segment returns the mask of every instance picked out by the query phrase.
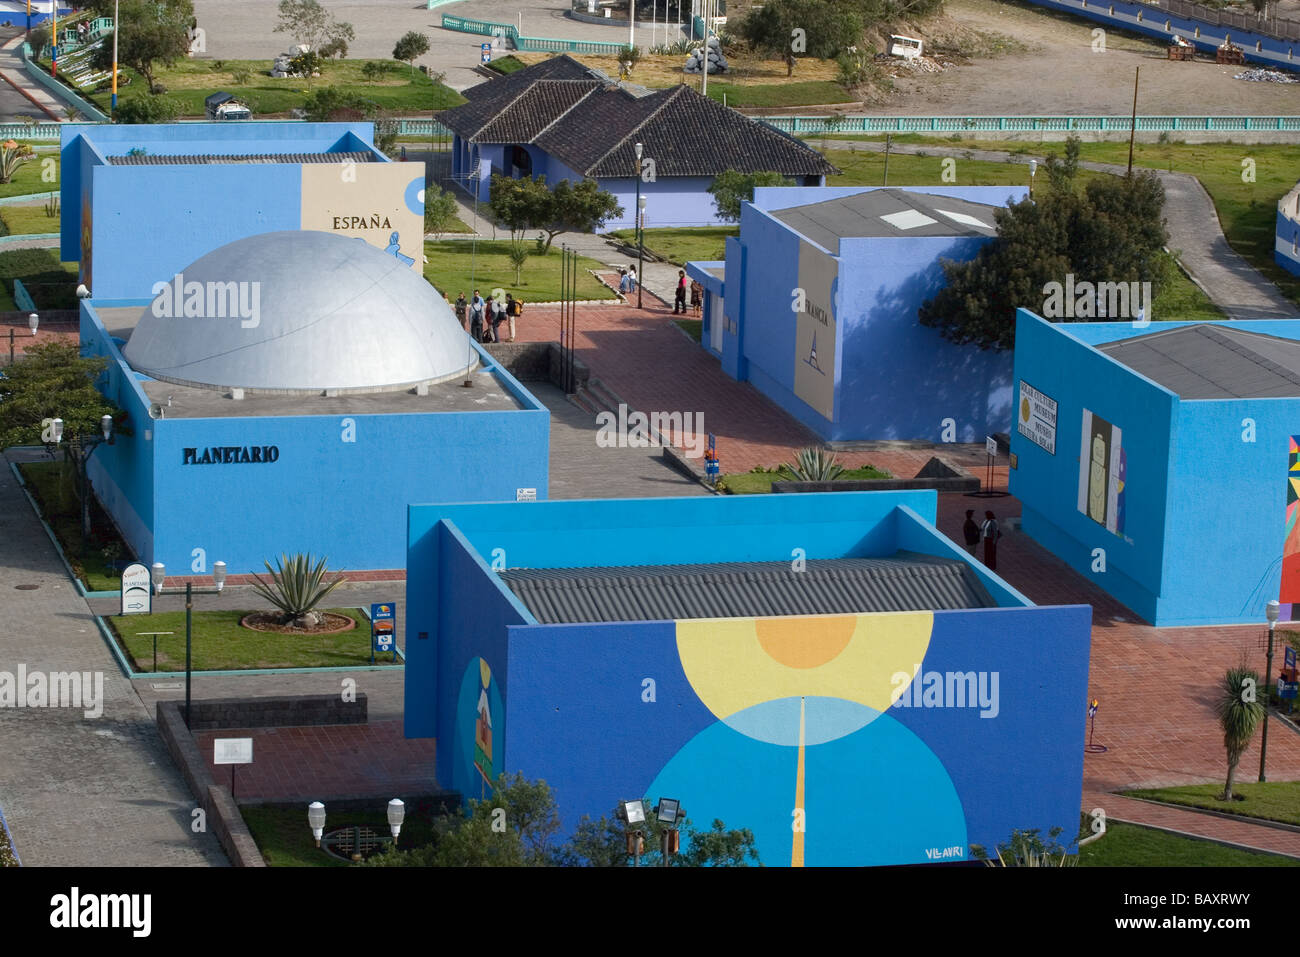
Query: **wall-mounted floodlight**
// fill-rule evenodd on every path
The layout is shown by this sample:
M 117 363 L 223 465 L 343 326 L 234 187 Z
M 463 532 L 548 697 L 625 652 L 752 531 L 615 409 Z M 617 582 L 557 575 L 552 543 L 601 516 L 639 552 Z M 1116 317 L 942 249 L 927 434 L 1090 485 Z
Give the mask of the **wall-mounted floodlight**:
M 665 826 L 672 827 L 676 826 L 681 815 L 680 800 L 674 799 L 660 798 L 659 803 L 655 810 L 658 821 Z

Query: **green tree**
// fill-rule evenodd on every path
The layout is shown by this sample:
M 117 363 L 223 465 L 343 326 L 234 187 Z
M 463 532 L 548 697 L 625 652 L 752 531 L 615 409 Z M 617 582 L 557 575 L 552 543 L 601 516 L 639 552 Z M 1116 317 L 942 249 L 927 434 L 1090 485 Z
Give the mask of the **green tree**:
M 515 271 L 515 281 L 516 285 L 521 284 L 521 273 L 529 254 L 528 250 L 522 242 L 517 240 L 510 243 L 508 254 L 509 260 Z
M 590 233 L 599 231 L 608 220 L 623 215 L 624 210 L 613 194 L 601 189 L 594 179 L 585 179 L 575 185 L 567 180 L 560 181 L 551 192 L 551 205 L 548 219 L 534 224 L 547 235 L 542 252 L 548 252 L 555 237 L 564 232 Z
M 1070 855 L 1068 847 L 1061 845 L 1057 839 L 1064 829 L 1059 826 L 1050 829 L 1048 842 L 1044 842 L 1040 836 L 1040 829 L 1014 830 L 1009 841 L 998 844 L 991 856 L 982 845 L 971 845 L 972 856 L 991 867 L 1067 867 L 1078 866 L 1079 860 L 1077 855 Z
M 547 187 L 544 176 L 516 179 L 495 173 L 490 179 L 489 207 L 497 221 L 509 229 L 512 241 L 517 241 L 521 235 L 531 229 L 541 228 L 553 218 L 554 204 L 551 192 Z
M 760 864 L 753 833 L 747 829 L 728 830 L 722 821 L 715 819 L 710 830 L 697 831 L 688 817 L 680 825 L 680 852 L 672 857 L 671 866 L 712 867 L 742 867 Z M 630 867 L 634 863 L 627 851 L 626 829 L 621 821 L 603 816 L 596 820 L 584 815 L 570 841 L 560 848 L 556 856 L 556 863 L 565 866 L 608 867 Z M 641 866 L 660 866 L 662 862 L 662 839 L 665 828 L 652 813 L 647 813 L 645 823 L 641 825 L 645 847 L 640 859 Z
M 130 67 L 143 77 L 151 94 L 155 87 L 155 73 L 158 68 L 170 66 L 185 57 L 189 51 L 194 12 L 191 0 L 121 0 L 117 35 L 119 64 Z M 94 50 L 92 62 L 97 69 L 107 72 L 112 71 L 113 43 L 105 43 Z
M 366 61 L 361 68 L 361 73 L 364 80 L 368 83 L 372 83 L 383 75 L 384 71 L 384 67 L 377 61 Z
M 744 173 L 734 170 L 727 170 L 717 176 L 708 191 L 713 197 L 718 217 L 727 222 L 739 222 L 742 202 L 753 200 L 755 186 L 795 186 L 795 181 L 776 172 L 766 172 Z
M 752 10 L 737 24 L 737 33 L 755 49 L 769 56 L 780 59 L 787 65 L 787 75 L 792 77 L 798 55 L 806 55 L 821 59 L 833 59 L 843 51 L 858 43 L 866 25 L 857 5 L 849 0 L 774 0 Z
M 415 31 L 409 31 L 399 39 L 394 47 L 392 56 L 396 60 L 407 62 L 414 73 L 414 62 L 417 58 L 426 54 L 429 49 L 429 40 L 425 35 Z
M 431 233 L 436 237 L 448 230 L 457 217 L 458 208 L 455 200 L 451 193 L 435 185 L 431 184 L 426 187 L 424 207 L 424 228 L 426 235 Z
M 918 310 L 921 324 L 938 329 L 944 338 L 958 344 L 973 344 L 985 349 L 1010 349 L 1014 346 L 1015 309 L 1044 302 L 1049 283 L 1064 283 L 1069 273 L 1079 282 L 1151 282 L 1153 299 L 1168 278 L 1161 250 L 1168 239 L 1162 215 L 1165 191 L 1152 170 L 1129 177 L 1102 177 L 1091 181 L 1081 193 L 1073 188 L 1050 188 L 1034 200 L 1026 199 L 993 212 L 998 235 L 967 262 L 942 261 L 947 284 Z
M 355 31 L 350 23 L 338 21 L 316 0 L 280 0 L 278 7 L 278 22 L 273 32 L 287 32 L 296 44 L 307 46 L 311 51 L 322 52 L 320 47 L 332 45 L 337 49 L 337 41 L 355 41 Z
M 1224 735 L 1223 739 L 1227 757 L 1227 773 L 1222 800 L 1228 801 L 1233 799 L 1233 785 L 1237 766 L 1264 714 L 1264 705 L 1257 697 L 1267 692 L 1256 670 L 1240 664 L 1226 672 L 1215 702 L 1215 710 Z
M 0 449 L 16 445 L 40 445 L 46 437 L 43 433 L 45 420 L 63 419 L 65 437 L 100 434 L 100 419 L 106 414 L 114 417 L 116 430 L 127 435 L 125 413 L 106 399 L 94 386 L 107 367 L 107 361 L 102 358 L 82 358 L 77 343 L 47 341 L 29 347 L 22 358 L 6 368 L 0 382 Z

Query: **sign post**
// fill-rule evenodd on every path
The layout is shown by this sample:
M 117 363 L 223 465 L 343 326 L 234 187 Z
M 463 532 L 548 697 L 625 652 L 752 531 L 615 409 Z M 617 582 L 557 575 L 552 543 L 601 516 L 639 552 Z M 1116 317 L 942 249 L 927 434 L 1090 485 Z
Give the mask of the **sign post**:
M 707 477 L 710 479 L 712 484 L 716 486 L 720 471 L 720 464 L 716 450 L 716 445 L 715 434 L 709 432 L 708 437 L 708 446 L 705 455 L 705 468 Z
M 152 596 L 150 571 L 144 564 L 132 563 L 123 570 L 121 582 L 120 599 L 120 614 L 150 614 Z
M 372 665 L 375 664 L 375 656 L 377 652 L 391 651 L 393 656 L 392 660 L 396 662 L 395 629 L 395 605 L 391 603 L 373 603 L 371 609 Z
M 214 765 L 220 765 L 227 764 L 231 766 L 231 795 L 233 800 L 235 793 L 235 769 L 237 765 L 253 763 L 253 738 L 242 738 L 214 739 Z

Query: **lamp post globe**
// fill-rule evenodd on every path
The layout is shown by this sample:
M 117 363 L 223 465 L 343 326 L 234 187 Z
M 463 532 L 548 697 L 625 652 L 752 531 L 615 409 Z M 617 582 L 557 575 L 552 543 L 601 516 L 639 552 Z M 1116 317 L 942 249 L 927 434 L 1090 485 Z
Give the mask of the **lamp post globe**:
M 394 798 L 388 803 L 387 810 L 387 819 L 390 826 L 393 840 L 395 845 L 399 835 L 402 824 L 404 820 L 405 808 L 404 802 L 399 799 Z
M 155 588 L 155 593 L 160 595 L 165 577 L 165 564 L 161 562 L 154 562 L 151 567 L 151 580 Z
M 39 315 L 34 312 L 28 315 L 28 324 L 32 335 L 36 336 L 39 324 Z
M 308 805 L 308 821 L 317 847 L 320 847 L 326 816 L 325 806 L 317 800 Z

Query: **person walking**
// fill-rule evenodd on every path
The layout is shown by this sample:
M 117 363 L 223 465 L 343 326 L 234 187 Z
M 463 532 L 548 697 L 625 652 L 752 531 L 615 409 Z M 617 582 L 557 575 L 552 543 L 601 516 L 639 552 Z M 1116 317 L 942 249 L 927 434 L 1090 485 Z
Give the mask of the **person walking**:
M 507 292 L 505 312 L 508 324 L 509 337 L 508 342 L 514 342 L 516 337 L 516 320 L 521 315 L 522 307 L 522 303 Z
M 469 309 L 470 321 L 470 334 L 475 342 L 482 342 L 484 329 L 485 301 L 480 297 L 479 290 L 475 289 Z
M 984 564 L 991 570 L 996 569 L 996 548 L 997 542 L 1001 535 L 994 513 L 990 510 L 985 511 L 985 520 L 980 527 L 981 534 L 984 544 Z
M 454 310 L 456 317 L 464 330 L 468 331 L 468 304 L 463 292 L 458 293 L 458 298 L 455 302 L 454 306 Z
M 688 284 L 684 270 L 679 269 L 678 279 L 675 288 L 674 307 L 673 314 L 676 315 L 680 314 L 685 315 L 687 311 L 687 298 Z
M 973 519 L 974 509 L 968 509 L 963 527 L 963 532 L 966 550 L 974 557 L 977 553 L 977 548 L 982 536 L 980 527 Z
M 628 268 L 628 277 L 629 287 L 628 291 L 631 293 L 635 293 L 637 289 L 638 278 L 635 265 L 630 265 Z
M 498 301 L 492 303 L 491 316 L 491 325 L 492 341 L 499 343 L 503 341 L 501 333 L 501 326 L 507 322 L 507 315 L 505 303 Z
M 630 280 L 626 269 L 619 268 L 619 279 L 618 290 L 620 294 L 626 295 L 631 291 Z

